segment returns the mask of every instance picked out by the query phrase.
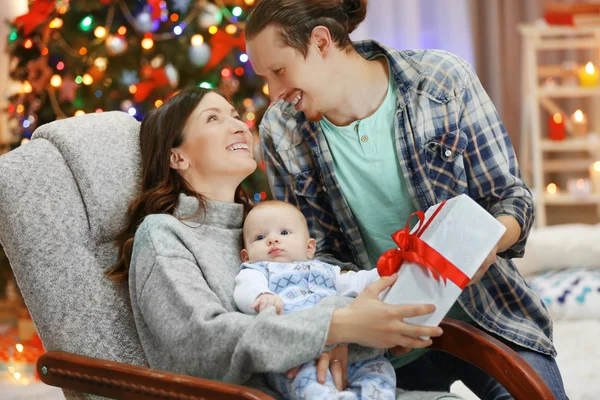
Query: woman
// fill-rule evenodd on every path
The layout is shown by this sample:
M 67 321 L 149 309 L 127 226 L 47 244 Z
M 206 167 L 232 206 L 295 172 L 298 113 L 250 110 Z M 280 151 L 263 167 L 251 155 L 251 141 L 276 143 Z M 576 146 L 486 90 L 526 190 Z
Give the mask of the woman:
M 134 317 L 143 347 L 151 367 L 196 376 L 252 386 L 268 393 L 262 373 L 267 371 L 284 372 L 315 358 L 339 343 L 351 343 L 383 349 L 398 345 L 420 347 L 429 345 L 430 341 L 419 340 L 418 336 L 438 336 L 442 333 L 436 328 L 409 326 L 401 318 L 430 313 L 433 306 L 396 307 L 379 302 L 378 294 L 393 283 L 393 278 L 380 279 L 355 300 L 339 297 L 323 300 L 315 308 L 284 316 L 277 315 L 273 308 L 253 317 L 239 312 L 234 307 L 233 290 L 240 263 L 241 231 L 245 208 L 238 185 L 257 167 L 252 155 L 252 135 L 233 107 L 217 93 L 191 87 L 178 93 L 145 118 L 141 125 L 142 193 L 131 203 L 129 223 L 117 240 L 120 249 L 118 262 L 107 274 L 113 279 L 128 279 Z M 348 356 L 353 359 L 366 359 L 382 353 L 359 347 Z M 445 395 L 406 393 L 407 398 L 435 399 Z M 328 355 L 322 357 L 321 369 L 327 369 Z
M 317 257 L 326 261 L 333 257 L 365 269 L 373 268 L 382 253 L 396 246 L 390 237 L 413 213 L 465 192 L 506 226 L 506 232 L 447 316 L 474 324 L 501 338 L 520 354 L 543 378 L 558 399 L 566 399 L 560 373 L 554 359 L 556 351 L 552 343 L 551 321 L 540 297 L 528 287 L 509 258 L 522 256 L 533 217 L 533 198 L 521 178 L 513 148 L 495 109 L 470 66 L 457 57 L 442 51 L 398 51 L 371 40 L 352 44 L 349 35 L 366 17 L 367 0 L 262 0 L 254 9 L 246 26 L 247 50 L 255 72 L 266 78 L 273 104 L 266 112 L 259 127 L 271 186 L 275 197 L 299 206 L 309 222 L 312 237 L 317 239 Z M 460 379 L 482 399 L 503 399 L 510 396 L 496 381 L 473 366 L 443 352 L 411 352 L 394 360 L 399 388 L 448 390 L 453 381 Z

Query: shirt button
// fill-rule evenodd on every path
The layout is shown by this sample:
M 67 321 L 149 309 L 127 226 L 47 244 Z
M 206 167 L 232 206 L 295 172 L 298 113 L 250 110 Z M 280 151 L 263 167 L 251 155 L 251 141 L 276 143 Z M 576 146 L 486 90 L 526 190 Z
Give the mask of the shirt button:
M 444 153 L 446 157 L 451 157 L 452 153 L 452 151 L 448 149 L 444 151 L 446 152 Z
M 362 143 L 363 142 L 367 142 L 369 139 L 367 135 L 363 135 L 361 138 Z
M 358 122 L 357 124 L 355 124 L 354 128 L 355 132 L 358 132 L 359 126 Z

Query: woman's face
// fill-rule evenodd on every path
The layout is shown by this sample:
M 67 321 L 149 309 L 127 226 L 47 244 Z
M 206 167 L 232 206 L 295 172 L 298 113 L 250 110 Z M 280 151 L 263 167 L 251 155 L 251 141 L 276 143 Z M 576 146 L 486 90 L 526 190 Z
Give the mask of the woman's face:
M 180 156 L 185 168 L 176 168 L 183 170 L 188 174 L 192 173 L 194 178 L 205 182 L 228 183 L 236 179 L 238 184 L 256 169 L 257 164 L 253 157 L 253 137 L 247 126 L 240 118 L 237 112 L 230 103 L 221 96 L 215 93 L 207 93 L 189 117 L 183 131 L 184 136 L 183 143 L 172 152 Z
M 315 44 L 309 45 L 307 57 L 305 58 L 296 50 L 282 43 L 277 28 L 271 24 L 247 43 L 247 51 L 255 72 L 266 80 L 268 84 L 270 97 L 272 101 L 284 100 L 293 104 L 298 111 L 302 111 L 310 121 L 319 121 L 327 110 L 331 94 L 330 87 L 333 77 L 330 72 L 330 68 Z

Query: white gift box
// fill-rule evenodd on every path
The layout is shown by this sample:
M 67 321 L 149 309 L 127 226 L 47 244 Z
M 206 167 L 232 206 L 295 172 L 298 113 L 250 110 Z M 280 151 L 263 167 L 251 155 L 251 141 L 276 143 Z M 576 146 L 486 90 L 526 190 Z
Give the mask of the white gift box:
M 503 235 L 506 230 L 505 226 L 464 193 L 447 201 L 433 219 L 420 238 L 439 253 L 471 279 Z M 462 292 L 461 288 L 449 279 L 444 283 L 442 279 L 437 279 L 430 270 L 414 263 L 404 262 L 398 273 L 398 279 L 382 298 L 384 302 L 397 305 L 416 304 L 433 304 L 437 307 L 435 313 L 405 319 L 406 322 L 427 326 L 438 326 Z M 429 221 L 436 210 L 442 203 L 432 207 L 426 211 L 424 221 Z M 421 227 L 417 225 L 410 233 L 414 233 Z

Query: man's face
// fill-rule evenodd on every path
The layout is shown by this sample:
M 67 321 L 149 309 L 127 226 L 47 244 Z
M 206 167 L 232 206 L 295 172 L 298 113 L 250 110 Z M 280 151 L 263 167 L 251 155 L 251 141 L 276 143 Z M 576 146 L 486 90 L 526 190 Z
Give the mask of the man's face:
M 315 44 L 309 44 L 308 53 L 306 58 L 295 49 L 284 45 L 281 41 L 277 27 L 270 25 L 247 43 L 247 51 L 255 72 L 266 79 L 269 89 L 269 94 L 272 101 L 284 100 L 294 105 L 297 110 L 303 112 L 310 121 L 319 121 L 327 110 L 330 92 L 327 88 L 332 84 L 328 65 Z

